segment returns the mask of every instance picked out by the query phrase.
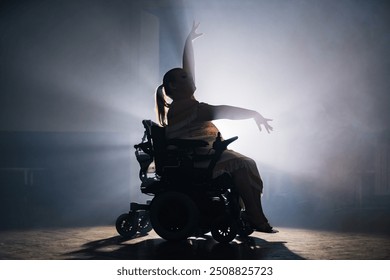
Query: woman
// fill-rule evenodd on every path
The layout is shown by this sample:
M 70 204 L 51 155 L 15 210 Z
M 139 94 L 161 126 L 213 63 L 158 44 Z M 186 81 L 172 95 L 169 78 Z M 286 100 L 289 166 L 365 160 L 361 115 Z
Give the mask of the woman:
M 229 119 L 233 120 L 254 119 L 261 132 L 263 125 L 268 133 L 274 129 L 267 123 L 272 120 L 265 118 L 256 111 L 225 105 L 213 106 L 205 103 L 201 103 L 196 100 L 194 96 L 196 88 L 194 80 L 194 56 L 192 42 L 202 34 L 196 32 L 199 25 L 194 23 L 191 31 L 186 40 L 183 55 L 183 68 L 175 68 L 168 71 L 164 76 L 162 85 L 158 87 L 156 94 L 156 103 L 158 118 L 161 125 L 166 127 L 167 137 L 172 138 L 201 139 L 207 141 L 211 146 L 218 132 L 216 126 L 210 121 L 220 119 Z M 215 167 L 214 172 L 215 177 L 225 172 L 229 173 L 232 177 L 239 193 L 245 206 L 246 219 L 250 222 L 254 229 L 258 231 L 271 233 L 276 231 L 269 224 L 263 212 L 261 202 L 261 195 L 263 188 L 263 183 L 254 161 L 249 158 L 231 150 L 226 150 Z M 167 103 L 166 95 L 173 101 L 171 103 Z M 209 151 L 208 147 L 205 152 Z

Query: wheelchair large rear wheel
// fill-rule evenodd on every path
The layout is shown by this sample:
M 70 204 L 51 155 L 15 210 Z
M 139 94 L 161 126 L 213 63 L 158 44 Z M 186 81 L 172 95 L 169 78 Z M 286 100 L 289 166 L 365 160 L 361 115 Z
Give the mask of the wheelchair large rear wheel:
M 186 239 L 194 233 L 198 226 L 199 222 L 199 213 L 198 208 L 192 199 L 187 194 L 172 191 L 160 194 L 159 194 L 152 200 L 150 212 L 150 218 L 153 228 L 158 235 L 166 240 L 175 241 Z

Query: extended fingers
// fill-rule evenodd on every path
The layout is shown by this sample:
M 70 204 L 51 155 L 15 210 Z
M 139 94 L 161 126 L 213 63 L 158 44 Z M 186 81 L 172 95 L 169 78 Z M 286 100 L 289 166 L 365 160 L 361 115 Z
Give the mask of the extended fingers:
M 195 39 L 203 35 L 203 33 L 197 33 L 197 30 L 200 24 L 201 23 L 195 23 L 195 20 L 193 23 L 192 29 L 190 34 L 193 40 L 194 39 Z
M 193 25 L 192 30 L 194 31 L 199 27 L 200 23 L 201 22 L 195 23 L 197 22 L 193 21 Z

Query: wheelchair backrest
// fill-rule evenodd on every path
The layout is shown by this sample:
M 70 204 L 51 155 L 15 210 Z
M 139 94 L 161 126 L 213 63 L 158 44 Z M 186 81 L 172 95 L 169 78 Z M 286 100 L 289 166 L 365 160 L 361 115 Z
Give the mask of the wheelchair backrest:
M 207 174 L 212 174 L 213 169 L 221 154 L 226 147 L 222 149 L 217 149 L 215 153 L 204 155 L 200 155 L 196 154 L 195 150 L 201 147 L 205 147 L 209 145 L 206 141 L 191 139 L 167 139 L 165 127 L 162 127 L 150 120 L 143 120 L 143 124 L 145 128 L 145 134 L 141 144 L 136 145 L 149 155 L 154 162 L 155 168 L 155 173 L 159 176 L 163 176 L 163 173 L 166 166 L 173 167 L 177 167 L 179 166 L 187 168 L 192 168 L 193 161 L 203 161 L 208 160 L 210 161 Z M 219 136 L 219 142 L 215 142 L 218 144 L 221 141 Z
M 135 146 L 141 149 L 150 156 L 153 161 L 154 159 L 155 171 L 157 175 L 162 176 L 164 166 L 167 161 L 167 148 L 165 132 L 165 128 L 160 126 L 156 123 L 150 120 L 143 120 L 142 122 L 145 129 L 145 134 L 143 138 L 141 143 Z
M 154 161 L 155 163 L 156 174 L 161 176 L 163 171 L 163 168 L 167 158 L 166 140 L 165 133 L 165 128 L 161 127 L 156 124 L 152 126 L 151 127 L 151 136 L 153 148 Z

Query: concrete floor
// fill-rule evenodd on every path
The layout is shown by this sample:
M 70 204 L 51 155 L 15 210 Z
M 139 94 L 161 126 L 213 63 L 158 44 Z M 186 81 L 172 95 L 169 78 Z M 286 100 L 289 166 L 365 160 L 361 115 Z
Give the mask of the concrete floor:
M 128 259 L 144 260 L 149 259 L 235 259 L 298 260 L 302 259 L 323 260 L 357 260 L 390 259 L 390 236 L 358 233 L 344 233 L 314 230 L 286 228 L 277 228 L 281 231 L 276 234 L 255 233 L 245 240 L 235 240 L 226 245 L 220 244 L 207 235 L 202 238 L 191 238 L 180 243 L 166 242 L 152 231 L 148 235 L 136 237 L 130 240 L 125 240 L 118 235 L 114 226 L 99 226 L 91 227 L 0 231 L 0 259 L 44 260 L 57 259 L 88 259 L 92 260 L 101 259 L 111 259 L 115 260 Z

